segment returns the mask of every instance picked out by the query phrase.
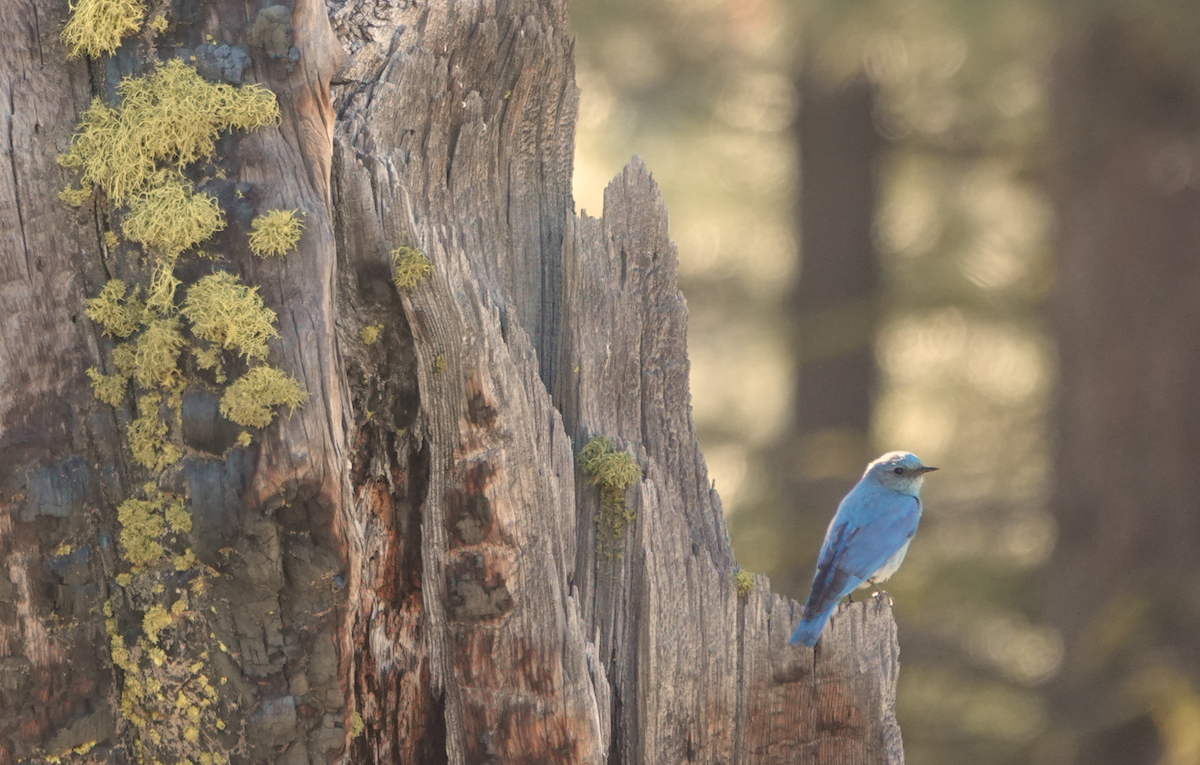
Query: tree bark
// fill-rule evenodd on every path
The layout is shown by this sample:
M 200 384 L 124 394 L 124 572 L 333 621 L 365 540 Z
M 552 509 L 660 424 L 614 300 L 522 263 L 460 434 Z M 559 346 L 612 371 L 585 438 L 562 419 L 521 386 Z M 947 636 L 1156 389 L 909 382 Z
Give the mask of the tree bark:
M 602 219 L 573 215 L 570 184 L 577 91 L 564 2 L 374 6 L 295 0 L 287 45 L 271 53 L 241 3 L 182 3 L 165 34 L 141 33 L 107 62 L 68 63 L 56 36 L 66 3 L 28 0 L 7 5 L 0 71 L 9 146 L 0 175 L 3 249 L 0 253 L 0 551 L 8 563 L 0 598 L 0 764 L 56 757 L 80 761 L 135 761 L 184 752 L 177 740 L 152 741 L 154 730 L 174 731 L 170 701 L 139 725 L 127 706 L 129 681 L 150 682 L 113 662 L 112 630 L 129 646 L 154 632 L 144 602 L 173 587 L 189 610 L 161 631 L 162 665 L 197 667 L 179 687 L 211 680 L 221 725 L 199 731 L 199 745 L 213 762 L 793 762 L 850 763 L 903 761 L 893 709 L 898 668 L 895 623 L 883 598 L 842 608 L 815 651 L 784 645 L 800 607 L 770 593 L 763 577 L 741 596 L 722 512 L 693 434 L 687 385 L 686 318 L 664 204 L 645 166 L 636 159 L 609 185 Z M 93 89 L 111 99 L 116 77 L 181 47 L 198 50 L 205 36 L 250 50 L 247 78 L 267 84 L 281 102 L 279 126 L 221 138 L 220 179 L 207 183 L 228 210 L 229 227 L 206 246 L 261 293 L 280 318 L 270 360 L 297 376 L 310 399 L 245 447 L 234 444 L 208 384 L 190 378 L 172 438 L 185 457 L 159 474 L 133 464 L 123 441 L 134 407 L 111 408 L 94 400 L 84 370 L 105 364 L 113 345 L 81 311 L 113 273 L 138 278 L 139 252 L 103 236 L 121 214 L 100 203 L 73 212 L 55 197 L 70 176 L 54 165 Z M 149 488 L 188 499 L 194 568 L 150 571 L 156 590 L 125 586 L 117 506 Z M 642 476 L 626 496 L 637 517 L 617 536 L 598 531 L 600 496 L 574 462 L 584 442 L 602 434 L 634 456 Z M 250 215 L 273 207 L 304 211 L 304 237 L 286 260 L 250 258 L 244 241 Z M 415 247 L 428 257 L 434 272 L 411 289 L 391 285 L 390 252 Z M 186 287 L 210 266 L 186 255 L 177 270 Z M 374 344 L 359 338 L 366 326 L 382 327 Z

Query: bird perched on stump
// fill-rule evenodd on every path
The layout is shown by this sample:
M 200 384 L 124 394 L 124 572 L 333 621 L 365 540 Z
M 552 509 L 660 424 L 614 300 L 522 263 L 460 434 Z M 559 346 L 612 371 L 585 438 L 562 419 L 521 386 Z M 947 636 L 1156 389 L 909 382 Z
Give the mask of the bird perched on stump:
M 919 493 L 926 473 L 938 469 L 923 465 L 914 454 L 899 451 L 885 454 L 868 465 L 863 477 L 841 502 L 825 536 L 811 590 L 802 618 L 789 640 L 790 644 L 815 645 L 834 609 L 843 597 L 860 587 L 873 586 L 888 579 L 900 566 L 918 526 L 922 509 Z

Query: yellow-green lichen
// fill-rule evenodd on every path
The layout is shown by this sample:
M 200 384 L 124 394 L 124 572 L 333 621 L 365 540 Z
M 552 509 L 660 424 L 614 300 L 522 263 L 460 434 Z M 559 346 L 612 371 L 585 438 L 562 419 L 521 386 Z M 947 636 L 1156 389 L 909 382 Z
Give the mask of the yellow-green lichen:
M 113 230 L 105 231 L 104 238 L 105 245 L 110 248 L 115 247 L 119 243 L 119 239 L 117 235 Z
M 176 556 L 172 559 L 172 565 L 176 571 L 185 571 L 197 565 L 197 558 L 192 550 L 188 549 L 183 554 Z
M 174 58 L 145 76 L 125 78 L 118 86 L 119 106 L 110 108 L 97 98 L 82 117 L 68 153 L 58 159 L 64 167 L 80 170 L 83 184 L 100 184 L 112 201 L 121 204 L 155 180 L 156 162 L 170 162 L 181 167 L 212 154 L 219 131 L 229 128 L 250 130 L 274 123 L 280 115 L 274 94 L 258 85 L 235 86 L 208 83 L 191 67 Z
M 169 258 L 207 239 L 225 226 L 224 216 L 215 198 L 195 191 L 191 183 L 174 170 L 160 170 L 150 176 L 147 183 L 130 196 L 129 211 L 122 224 L 123 233 L 129 240 L 151 247 Z
M 124 399 L 128 378 L 119 374 L 107 375 L 101 373 L 94 366 L 85 370 L 92 382 L 94 395 L 98 400 L 115 408 L 120 407 Z
M 360 341 L 366 345 L 373 345 L 379 339 L 383 324 L 377 325 L 368 325 L 361 328 L 359 335 Z
M 159 605 L 154 605 L 147 610 L 143 618 L 143 630 L 148 640 L 153 644 L 158 645 L 160 632 L 170 626 L 174 620 L 174 615 Z
M 184 345 L 179 321 L 177 317 L 155 319 L 149 322 L 145 330 L 137 339 L 134 348 L 134 357 L 133 376 L 140 388 L 151 388 L 158 386 L 165 388 L 175 387 L 179 379 L 178 358 Z
M 72 207 L 79 207 L 92 196 L 92 190 L 68 186 L 60 191 L 58 195 L 59 199 L 65 204 Z
M 447 366 L 447 362 L 445 356 L 439 353 L 434 360 L 434 367 L 433 369 L 434 373 L 439 375 L 445 372 Z
M 157 540 L 165 531 L 165 521 L 157 500 L 129 498 L 118 507 L 118 520 L 121 524 L 120 541 L 125 551 L 125 558 L 136 567 L 144 567 L 156 564 L 163 554 L 163 549 Z
M 278 336 L 274 326 L 277 314 L 265 306 L 256 289 L 246 286 L 234 275 L 225 271 L 219 271 L 201 279 L 188 290 L 182 313 L 191 323 L 192 332 L 199 338 L 213 342 L 226 349 L 235 349 L 245 358 L 264 358 L 267 353 L 267 340 Z
M 608 543 L 613 543 L 620 538 L 626 527 L 635 517 L 635 512 L 626 504 L 625 493 L 627 488 L 640 480 L 642 472 L 631 455 L 617 449 L 607 437 L 600 436 L 591 439 L 580 452 L 579 465 L 600 492 L 601 511 L 596 520 L 598 530 Z
M 419 249 L 403 246 L 391 252 L 391 260 L 393 272 L 393 281 L 397 288 L 402 289 L 414 287 L 423 279 L 433 273 L 433 268 L 427 257 Z
M 159 412 L 162 397 L 157 394 L 144 394 L 138 398 L 139 416 L 129 426 L 129 445 L 135 461 L 147 468 L 154 470 L 162 470 L 179 460 L 182 454 L 179 448 L 165 439 L 168 429 L 167 424 L 160 419 Z
M 137 300 L 136 294 L 126 299 L 127 285 L 122 279 L 112 279 L 107 282 L 96 297 L 85 300 L 85 314 L 93 321 L 101 325 L 103 334 L 124 338 L 135 332 L 142 320 L 144 306 Z
M 192 529 L 192 517 L 190 513 L 187 509 L 187 502 L 181 497 L 174 500 L 167 505 L 164 512 L 165 518 L 172 532 L 182 534 L 188 534 Z
M 192 345 L 191 351 L 199 368 L 213 370 L 216 383 L 224 383 L 227 378 L 224 372 L 220 349 L 212 345 L 206 345 L 199 347 Z
M 85 55 L 95 58 L 103 54 L 111 54 L 119 47 L 121 39 L 136 32 L 140 28 L 144 12 L 144 3 L 140 0 L 77 0 L 71 4 L 71 15 L 61 32 L 61 40 L 68 49 L 68 57 L 75 58 Z
M 274 416 L 274 407 L 285 405 L 291 410 L 304 404 L 307 397 L 295 379 L 272 367 L 263 366 L 253 368 L 227 388 L 220 402 L 220 412 L 241 426 L 261 428 L 268 426 Z
M 176 312 L 175 293 L 181 282 L 174 274 L 176 256 L 167 256 L 158 260 L 152 273 L 146 299 L 146 310 L 162 316 L 172 316 Z M 143 321 L 149 321 L 151 317 L 146 316 Z
M 739 597 L 746 597 L 754 590 L 754 576 L 748 571 L 740 567 L 735 569 L 734 578 L 735 586 Z
M 115 580 L 120 587 L 125 588 L 130 586 L 133 580 L 132 573 L 124 572 L 116 575 Z
M 236 442 L 239 446 L 244 447 L 249 446 L 252 441 L 252 435 L 248 431 L 242 430 L 238 436 Z
M 294 249 L 299 241 L 303 227 L 302 221 L 297 218 L 297 210 L 271 210 L 253 219 L 251 223 L 251 233 L 249 237 L 249 246 L 253 254 L 261 257 L 282 256 Z
M 350 738 L 352 739 L 356 739 L 362 735 L 365 730 L 365 724 L 361 715 L 357 710 L 351 715 Z

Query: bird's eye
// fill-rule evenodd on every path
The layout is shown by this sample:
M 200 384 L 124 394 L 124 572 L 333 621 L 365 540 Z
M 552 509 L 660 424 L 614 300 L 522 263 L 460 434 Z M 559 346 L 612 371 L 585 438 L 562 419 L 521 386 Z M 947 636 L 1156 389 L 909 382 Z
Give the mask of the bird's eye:
M 899 467 L 895 467 L 892 472 L 897 475 L 902 475 L 904 472 L 903 468 Z

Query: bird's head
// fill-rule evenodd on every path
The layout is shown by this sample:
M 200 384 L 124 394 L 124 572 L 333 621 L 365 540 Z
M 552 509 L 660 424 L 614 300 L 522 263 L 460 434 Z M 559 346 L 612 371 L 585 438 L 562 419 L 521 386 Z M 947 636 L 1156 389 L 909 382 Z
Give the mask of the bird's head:
M 864 478 L 869 476 L 884 486 L 898 492 L 918 497 L 925 473 L 934 471 L 939 468 L 924 466 L 916 456 L 908 452 L 898 451 L 887 453 L 868 465 Z

